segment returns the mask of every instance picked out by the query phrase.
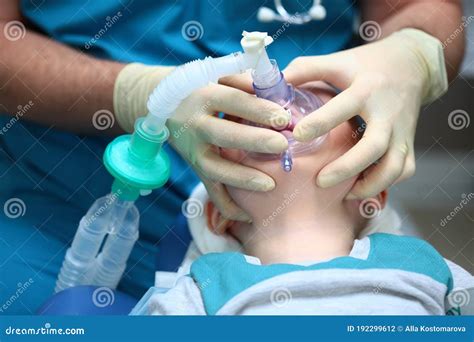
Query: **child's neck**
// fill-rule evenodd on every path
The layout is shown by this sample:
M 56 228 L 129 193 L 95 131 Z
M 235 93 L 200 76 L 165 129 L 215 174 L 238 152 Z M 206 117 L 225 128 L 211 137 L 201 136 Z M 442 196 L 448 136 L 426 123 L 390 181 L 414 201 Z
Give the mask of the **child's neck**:
M 263 264 L 282 263 L 313 263 L 338 257 L 349 255 L 353 245 L 355 237 L 356 225 L 342 206 L 338 208 L 333 208 L 322 213 L 318 213 L 314 210 L 287 210 L 271 220 L 254 220 L 252 224 L 238 223 L 233 226 L 230 231 L 242 244 L 244 253 L 259 258 Z

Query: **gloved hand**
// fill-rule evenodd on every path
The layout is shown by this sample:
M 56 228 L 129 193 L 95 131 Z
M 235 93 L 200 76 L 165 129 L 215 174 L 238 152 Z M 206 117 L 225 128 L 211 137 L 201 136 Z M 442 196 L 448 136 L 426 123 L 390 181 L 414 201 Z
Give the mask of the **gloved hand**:
M 413 29 L 403 29 L 379 41 L 352 49 L 324 56 L 300 57 L 292 61 L 284 71 L 285 77 L 293 86 L 316 80 L 324 80 L 343 91 L 318 110 L 301 120 L 296 126 L 293 133 L 298 141 L 307 141 L 324 134 L 341 123 L 356 115 L 360 115 L 367 122 L 365 132 L 353 132 L 364 137 L 348 152 L 322 169 L 317 176 L 317 184 L 322 187 L 330 187 L 365 170 L 362 178 L 356 182 L 347 199 L 365 198 L 374 196 L 397 181 L 412 176 L 415 170 L 414 139 L 417 121 L 421 105 L 436 99 L 447 90 L 447 77 L 442 47 L 439 40 L 419 30 Z
M 150 66 L 138 63 L 132 63 L 125 66 L 118 75 L 114 85 L 113 101 L 115 117 L 121 128 L 128 132 L 132 132 L 134 128 L 134 124 L 136 119 L 141 116 L 145 116 L 148 112 L 146 104 L 149 96 L 162 79 L 174 70 L 174 67 L 154 66 Z
M 269 191 L 276 185 L 271 177 L 258 170 L 232 162 L 221 157 L 219 153 L 219 147 L 243 149 L 256 152 L 279 153 L 284 151 L 288 144 L 284 136 L 272 130 L 241 124 L 227 118 L 240 118 L 270 126 L 285 124 L 289 120 L 287 112 L 277 104 L 261 99 L 237 89 L 222 85 L 213 84 L 196 91 L 183 101 L 174 114 L 167 122 L 170 133 L 169 141 L 173 147 L 190 165 L 196 172 L 206 187 L 211 199 L 226 219 L 249 221 L 250 217 L 233 202 L 223 184 L 255 191 Z M 136 118 L 147 113 L 146 102 L 150 93 L 169 70 L 137 64 L 131 64 L 123 69 L 117 78 L 114 93 L 114 110 L 118 122 L 126 131 L 131 131 Z M 226 119 L 216 117 L 219 112 L 226 113 Z

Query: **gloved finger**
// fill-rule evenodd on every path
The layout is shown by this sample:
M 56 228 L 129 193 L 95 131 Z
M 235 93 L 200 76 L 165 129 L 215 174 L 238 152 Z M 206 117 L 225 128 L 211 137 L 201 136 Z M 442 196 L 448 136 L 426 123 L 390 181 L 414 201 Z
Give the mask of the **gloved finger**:
M 212 93 L 208 97 L 210 100 L 210 109 L 215 112 L 221 112 L 254 122 L 273 127 L 279 124 L 281 126 L 288 124 L 290 117 L 287 111 L 279 105 L 273 102 L 263 99 L 258 98 L 255 96 L 234 88 L 220 85 L 216 85 L 206 90 Z
M 267 191 L 272 190 L 275 186 L 274 180 L 266 174 L 256 169 L 232 162 L 223 158 L 211 148 L 206 148 L 197 159 L 195 166 L 198 172 L 200 173 L 210 180 L 220 182 L 232 186 L 252 191 Z
M 399 178 L 403 171 L 408 151 L 407 147 L 392 144 L 392 145 L 380 161 L 379 163 L 368 169 L 364 172 L 363 177 L 356 182 L 346 198 L 349 199 L 363 199 L 376 196 L 378 194 L 382 191 L 387 189 Z
M 407 143 L 408 149 L 408 153 L 405 161 L 404 166 L 402 173 L 396 181 L 394 182 L 395 184 L 405 180 L 411 177 L 415 174 L 416 168 L 416 164 L 414 148 L 414 142 L 412 139 L 411 141 Z
M 197 124 L 196 129 L 200 137 L 207 142 L 213 145 L 225 148 L 231 148 L 242 149 L 248 151 L 268 153 L 279 153 L 284 151 L 288 146 L 288 140 L 280 133 L 269 129 L 251 126 L 211 116 L 202 116 Z
M 333 98 L 320 108 L 306 116 L 297 123 L 293 131 L 294 136 L 296 140 L 304 142 L 311 140 L 328 132 L 340 124 L 359 114 L 363 109 L 365 102 L 365 96 L 358 86 L 354 84 Z
M 343 54 L 336 53 L 320 56 L 304 56 L 296 58 L 282 71 L 287 81 L 295 86 L 312 81 L 318 80 L 325 81 L 341 89 L 347 88 L 348 85 L 352 83 L 354 74 L 348 70 L 347 65 L 349 63 L 346 59 Z
M 391 128 L 388 123 L 376 122 L 368 122 L 366 130 L 361 140 L 348 151 L 340 157 L 323 168 L 319 173 L 317 177 L 317 182 L 318 186 L 325 188 L 333 186 L 351 177 L 355 176 L 366 169 L 384 155 L 387 150 L 391 134 Z
M 231 87 L 239 89 L 251 94 L 254 93 L 253 85 L 253 81 L 250 72 L 246 72 L 246 73 L 235 75 L 224 77 L 219 79 L 219 84 L 225 85 Z
M 215 181 L 209 180 L 203 175 L 197 172 L 198 175 L 205 186 L 211 200 L 216 205 L 220 212 L 222 216 L 228 219 L 247 222 L 251 221 L 251 219 L 233 200 L 230 196 L 225 187 L 222 183 Z

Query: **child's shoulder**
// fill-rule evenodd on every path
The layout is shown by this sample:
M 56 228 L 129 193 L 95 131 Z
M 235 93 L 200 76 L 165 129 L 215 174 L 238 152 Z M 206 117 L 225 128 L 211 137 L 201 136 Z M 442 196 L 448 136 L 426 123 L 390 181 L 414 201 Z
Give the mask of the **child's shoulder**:
M 370 249 L 369 260 L 375 262 L 383 268 L 393 268 L 426 275 L 440 282 L 446 284 L 450 289 L 452 286 L 452 277 L 450 269 L 444 258 L 441 255 L 431 244 L 424 240 L 413 236 L 405 236 L 382 233 L 376 233 L 369 236 L 371 246 Z
M 387 233 L 375 233 L 368 236 L 374 248 L 381 248 L 387 250 L 389 249 L 393 251 L 399 250 L 404 251 L 413 251 L 431 254 L 435 255 L 440 256 L 436 249 L 432 245 L 426 241 L 420 238 L 412 236 L 402 235 L 398 235 Z
M 424 240 L 417 237 L 384 233 L 376 233 L 368 236 L 370 242 L 371 256 L 375 256 L 379 258 L 387 258 L 394 259 L 394 257 L 400 257 L 402 261 L 403 259 L 412 261 L 415 259 L 420 260 L 429 259 L 433 262 L 436 261 L 445 263 L 444 259 L 436 249 L 431 244 Z

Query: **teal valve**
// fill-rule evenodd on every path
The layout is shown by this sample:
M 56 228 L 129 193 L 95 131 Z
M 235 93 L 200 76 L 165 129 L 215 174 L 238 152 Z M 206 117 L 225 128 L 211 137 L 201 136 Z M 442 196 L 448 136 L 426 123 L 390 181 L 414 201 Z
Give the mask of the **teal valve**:
M 145 131 L 142 126 L 144 118 L 136 120 L 134 133 L 120 136 L 109 143 L 104 153 L 103 159 L 105 167 L 115 179 L 112 188 L 112 192 L 118 195 L 121 200 L 130 201 L 135 201 L 139 196 L 142 191 L 150 191 L 158 188 L 164 185 L 169 178 L 170 174 L 170 164 L 168 156 L 161 148 L 163 143 L 167 140 L 169 133 L 166 127 L 158 134 L 150 134 Z

